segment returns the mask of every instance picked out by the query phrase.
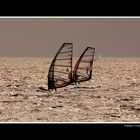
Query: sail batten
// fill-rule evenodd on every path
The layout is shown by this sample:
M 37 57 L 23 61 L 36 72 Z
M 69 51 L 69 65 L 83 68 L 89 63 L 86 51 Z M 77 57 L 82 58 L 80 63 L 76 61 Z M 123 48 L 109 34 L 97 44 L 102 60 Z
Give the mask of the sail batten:
M 63 52 L 58 53 L 60 54 L 67 53 L 71 53 L 73 51 L 65 51 Z
M 55 72 L 66 74 L 70 74 L 67 72 L 59 71 L 55 70 L 54 72 Z
M 69 58 L 62 58 L 60 59 L 55 59 L 58 60 L 69 60 Z
M 56 65 L 54 66 L 65 67 L 70 67 L 72 66 L 62 65 Z

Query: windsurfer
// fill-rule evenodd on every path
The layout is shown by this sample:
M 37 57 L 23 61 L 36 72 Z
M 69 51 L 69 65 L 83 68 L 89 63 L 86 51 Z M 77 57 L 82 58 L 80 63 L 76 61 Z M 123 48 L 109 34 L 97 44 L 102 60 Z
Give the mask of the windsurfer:
M 52 89 L 52 92 L 54 88 L 56 92 L 56 88 L 53 81 L 48 78 L 48 90 Z
M 78 78 L 79 76 L 76 72 L 73 77 L 75 84 L 78 84 L 76 83 L 80 84 L 80 81 L 79 83 Z
M 86 72 L 89 77 L 90 80 L 92 76 L 92 69 L 90 65 L 89 68 L 88 66 Z

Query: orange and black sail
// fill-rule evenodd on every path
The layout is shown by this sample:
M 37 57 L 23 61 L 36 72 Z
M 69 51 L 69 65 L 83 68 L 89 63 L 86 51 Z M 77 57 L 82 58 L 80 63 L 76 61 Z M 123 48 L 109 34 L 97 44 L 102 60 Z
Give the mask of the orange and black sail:
M 59 49 L 52 62 L 49 69 L 48 76 L 48 87 L 49 91 L 51 88 L 52 90 L 58 88 L 64 87 L 70 84 L 72 80 L 72 62 L 73 48 L 73 44 L 71 43 L 63 43 L 63 44 L 60 49 Z
M 92 72 L 93 62 L 94 58 L 95 48 L 89 47 L 87 47 L 82 54 L 78 60 L 75 66 L 73 73 L 73 81 L 76 82 L 82 82 L 90 80 L 92 77 Z

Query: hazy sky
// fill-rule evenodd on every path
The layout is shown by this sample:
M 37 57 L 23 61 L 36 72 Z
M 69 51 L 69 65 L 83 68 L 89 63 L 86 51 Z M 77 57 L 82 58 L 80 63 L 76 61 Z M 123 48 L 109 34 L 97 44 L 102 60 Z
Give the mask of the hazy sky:
M 87 46 L 96 47 L 96 55 L 107 56 L 107 57 L 114 56 L 128 56 L 126 57 L 132 56 L 136 56 L 134 57 L 140 56 L 140 19 L 129 18 L 131 19 L 105 19 L 101 18 L 99 19 L 95 18 L 87 19 L 69 19 L 65 18 L 61 19 L 57 19 L 53 18 L 53 19 L 44 18 L 40 19 L 41 18 L 35 19 L 20 19 L 22 18 L 16 19 L 4 19 L 0 18 L 0 56 L 30 56 L 28 57 L 36 56 L 40 56 L 47 57 L 54 56 L 57 51 L 64 42 L 70 42 L 74 44 L 74 56 L 79 56 L 86 47 Z

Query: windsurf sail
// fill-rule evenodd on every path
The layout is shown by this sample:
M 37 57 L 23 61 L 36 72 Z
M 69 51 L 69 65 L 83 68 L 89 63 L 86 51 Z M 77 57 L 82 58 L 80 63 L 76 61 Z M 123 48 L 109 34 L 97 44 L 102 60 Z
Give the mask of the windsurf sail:
M 49 91 L 51 88 L 52 90 L 58 88 L 64 87 L 70 84 L 72 79 L 72 62 L 73 48 L 73 44 L 71 43 L 63 43 L 63 44 L 56 54 L 50 66 L 48 74 L 48 87 Z
M 78 60 L 75 66 L 73 73 L 73 81 L 76 82 L 82 82 L 90 80 L 92 77 L 92 72 L 93 62 L 94 58 L 95 48 L 89 47 L 87 47 L 82 54 Z

